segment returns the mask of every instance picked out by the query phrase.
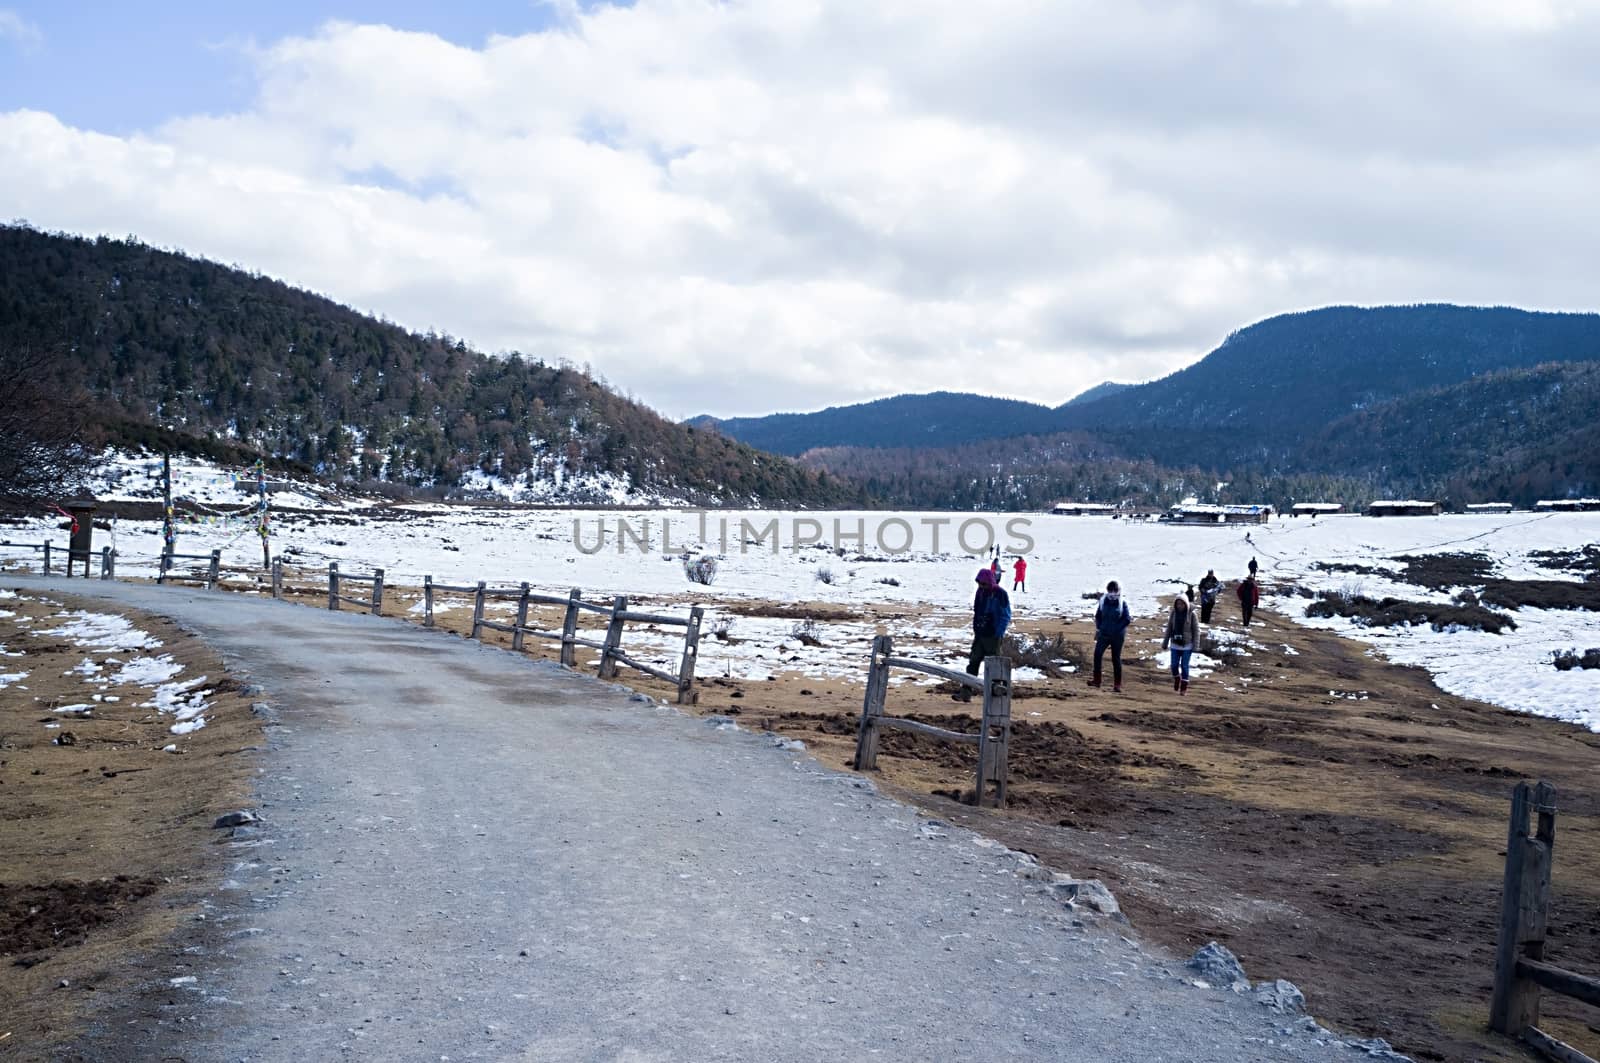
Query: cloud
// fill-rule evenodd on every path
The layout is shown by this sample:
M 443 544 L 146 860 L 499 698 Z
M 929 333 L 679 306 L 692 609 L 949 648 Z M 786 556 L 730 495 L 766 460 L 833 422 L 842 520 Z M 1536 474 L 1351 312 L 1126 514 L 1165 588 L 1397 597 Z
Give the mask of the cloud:
M 31 51 L 43 43 L 43 35 L 37 26 L 11 9 L 0 8 L 0 41 L 9 40 L 17 43 L 22 49 Z
M 1600 158 L 1599 4 L 1549 1 L 1508 9 L 1485 0 L 1230 0 L 1181 7 L 1147 0 L 998 0 L 979 9 L 949 0 L 772 4 L 642 0 L 629 8 L 562 3 L 554 29 L 462 47 L 429 34 L 338 22 L 250 53 L 256 99 L 239 114 L 182 116 L 136 136 L 110 137 L 33 111 L 0 115 L 0 193 L 11 212 L 46 228 L 127 234 L 278 275 L 418 329 L 439 328 L 485 347 L 582 361 L 672 415 L 806 408 L 908 390 L 971 389 L 1058 402 L 1098 382 L 1159 377 L 1202 355 L 1231 330 L 1270 313 L 1334 302 L 1461 301 L 1573 308 L 1593 301 L 1586 267 L 1600 215 L 1591 191 Z

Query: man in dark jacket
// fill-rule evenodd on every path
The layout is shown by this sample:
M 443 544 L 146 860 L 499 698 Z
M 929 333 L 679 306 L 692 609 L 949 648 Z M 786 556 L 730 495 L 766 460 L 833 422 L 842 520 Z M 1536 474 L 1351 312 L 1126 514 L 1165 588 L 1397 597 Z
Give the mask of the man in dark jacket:
M 1009 626 L 1011 615 L 1009 596 L 999 584 L 993 568 L 986 568 L 979 571 L 976 578 L 978 585 L 973 604 L 973 637 L 966 673 L 977 677 L 986 657 L 1000 654 L 1001 641 Z M 964 686 L 952 697 L 963 702 L 972 700 L 972 688 Z
M 1252 574 L 1239 584 L 1236 592 L 1241 605 L 1242 617 L 1244 626 L 1249 626 L 1255 608 L 1259 603 L 1259 588 L 1255 578 Z
M 1212 611 L 1219 596 L 1222 585 L 1220 580 L 1215 575 L 1214 570 L 1208 569 L 1207 573 L 1198 586 L 1200 597 L 1200 622 L 1210 624 Z
M 1089 681 L 1091 686 L 1098 687 L 1102 686 L 1102 659 L 1107 648 L 1111 650 L 1113 667 L 1114 691 L 1120 693 L 1122 685 L 1122 650 L 1126 631 L 1131 623 L 1131 615 L 1125 602 L 1121 599 L 1119 586 L 1116 581 L 1110 581 L 1094 613 L 1096 635 L 1093 660 L 1094 664 L 1093 678 Z

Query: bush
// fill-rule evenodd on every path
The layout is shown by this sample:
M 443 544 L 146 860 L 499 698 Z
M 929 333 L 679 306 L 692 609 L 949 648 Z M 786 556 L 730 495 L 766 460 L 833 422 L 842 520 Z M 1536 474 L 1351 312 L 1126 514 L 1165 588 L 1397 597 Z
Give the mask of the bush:
M 1441 554 L 1398 556 L 1394 560 L 1405 563 L 1405 570 L 1395 578 L 1403 581 L 1438 590 L 1450 587 L 1482 584 L 1491 577 L 1493 562 L 1487 555 L 1479 553 L 1445 553 Z
M 1361 595 L 1346 596 L 1325 591 L 1306 608 L 1306 617 L 1342 617 L 1350 619 L 1363 626 L 1380 627 L 1428 624 L 1435 630 L 1458 628 L 1480 630 L 1497 634 L 1508 628 L 1514 630 L 1517 625 L 1509 616 L 1478 606 L 1413 602 L 1387 597 L 1377 600 Z
M 1551 609 L 1572 609 L 1600 611 L 1600 584 L 1589 582 L 1579 583 L 1555 580 L 1494 580 L 1486 585 L 1481 596 L 1482 602 L 1506 608 L 1529 607 Z
M 732 616 L 721 616 L 714 622 L 711 634 L 720 641 L 727 643 L 735 643 L 740 641 L 732 636 L 732 630 L 735 624 L 736 618 Z
M 683 564 L 685 575 L 692 582 L 704 585 L 712 585 L 718 573 L 719 561 L 715 556 L 704 555 L 698 558 L 685 558 Z
M 877 580 L 876 582 L 880 584 L 895 587 L 902 586 L 898 579 L 891 577 L 884 577 Z
M 836 582 L 836 577 L 832 568 L 828 566 L 818 566 L 814 572 L 814 578 L 818 581 L 828 585 L 832 585 Z
M 1011 661 L 1012 667 L 1029 667 L 1034 668 L 1053 678 L 1059 678 L 1066 674 L 1065 664 L 1073 670 L 1082 670 L 1089 658 L 1081 643 L 1069 640 L 1060 632 L 1030 636 L 1016 633 L 1005 635 L 999 652 Z
M 1569 671 L 1575 668 L 1582 669 L 1600 669 L 1600 648 L 1590 648 L 1581 654 L 1575 649 L 1564 652 L 1558 652 L 1553 655 L 1553 664 L 1556 669 L 1562 671 Z
M 816 621 L 812 619 L 804 619 L 793 624 L 791 628 L 791 636 L 806 646 L 821 646 L 820 629 Z
M 1215 661 L 1219 669 L 1231 668 L 1237 665 L 1244 655 L 1241 645 L 1235 641 L 1224 641 L 1208 630 L 1202 634 L 1196 647 L 1199 653 Z

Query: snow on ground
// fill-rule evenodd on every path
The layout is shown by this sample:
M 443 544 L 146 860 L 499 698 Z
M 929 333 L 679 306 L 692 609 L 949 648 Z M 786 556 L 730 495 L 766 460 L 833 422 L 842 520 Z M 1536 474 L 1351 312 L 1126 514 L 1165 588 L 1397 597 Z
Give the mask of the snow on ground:
M 509 585 L 526 579 L 540 592 L 562 594 L 576 585 L 591 599 L 620 594 L 709 608 L 700 674 L 755 678 L 798 666 L 820 676 L 860 679 L 871 632 L 865 622 L 822 622 L 819 646 L 801 646 L 789 620 L 737 616 L 727 643 L 709 636 L 720 602 L 757 599 L 875 608 L 888 616 L 890 634 L 922 633 L 950 647 L 947 663 L 963 658 L 973 578 L 979 559 L 998 543 L 1009 589 L 1011 559 L 1020 551 L 1029 561 L 1028 590 L 1013 594 L 1015 619 L 1024 631 L 1034 617 L 1087 617 L 1107 580 L 1117 579 L 1136 614 L 1153 615 L 1210 568 L 1230 584 L 1218 606 L 1219 618 L 1237 617 L 1231 586 L 1256 556 L 1266 584 L 1444 602 L 1454 591 L 1432 591 L 1398 581 L 1397 555 L 1473 551 L 1489 554 L 1503 578 L 1575 579 L 1572 574 L 1542 568 L 1532 551 L 1577 548 L 1600 540 L 1600 513 L 1516 514 L 1372 518 L 1354 514 L 1280 519 L 1265 525 L 1202 526 L 1040 514 L 535 509 L 426 503 L 391 506 L 345 500 L 316 512 L 274 513 L 272 549 L 289 563 L 320 573 L 331 560 L 353 575 L 383 567 L 388 586 L 420 585 L 425 574 L 443 583 Z M 1588 612 L 1515 610 L 1518 628 L 1500 635 L 1428 629 L 1367 629 L 1344 619 L 1303 621 L 1366 641 L 1397 662 L 1423 666 L 1449 691 L 1520 711 L 1566 718 L 1600 731 L 1600 670 L 1554 670 L 1549 661 L 1555 651 L 1600 646 L 1600 617 Z M 161 547 L 159 521 L 121 521 L 115 532 L 118 575 L 152 577 Z M 180 527 L 179 552 L 202 554 L 222 548 L 225 565 L 258 565 L 259 540 L 227 527 Z M 629 630 L 629 642 L 648 662 L 676 668 L 680 631 Z M 682 556 L 719 556 L 719 575 L 709 588 L 685 579 Z M 53 517 L 9 534 L 17 542 L 61 537 Z M 1392 574 L 1358 575 L 1316 569 L 1316 562 L 1368 565 Z M 1280 596 L 1270 604 L 1292 617 L 1301 617 L 1307 600 Z M 441 595 L 436 613 L 464 604 Z M 232 576 L 239 586 L 254 585 L 255 575 Z M 1211 665 L 1196 653 L 1192 670 Z
M 137 628 L 124 617 L 113 614 L 104 614 L 80 610 L 58 615 L 71 618 L 66 624 L 42 633 L 69 638 L 77 646 L 102 651 L 132 650 L 157 647 L 163 644 L 159 640 Z
M 18 683 L 30 674 L 25 671 L 19 671 L 17 672 L 0 672 L 0 689 L 4 689 L 5 687 L 14 683 Z

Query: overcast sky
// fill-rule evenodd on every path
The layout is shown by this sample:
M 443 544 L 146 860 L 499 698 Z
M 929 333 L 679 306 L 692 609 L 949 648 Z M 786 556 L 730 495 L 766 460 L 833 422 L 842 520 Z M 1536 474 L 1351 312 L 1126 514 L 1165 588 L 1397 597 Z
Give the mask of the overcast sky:
M 1231 330 L 1273 313 L 1333 303 L 1461 302 L 1579 310 L 1600 306 L 1600 0 L 1210 0 L 1203 2 L 1035 0 L 641 0 L 634 4 L 331 2 L 118 4 L 91 16 L 82 4 L 0 2 L 0 215 L 52 230 L 127 235 L 273 275 L 416 329 L 449 332 L 481 348 L 572 359 L 671 416 L 804 410 L 908 391 L 969 390 L 1058 403 L 1099 381 L 1153 379 L 1201 357 Z

